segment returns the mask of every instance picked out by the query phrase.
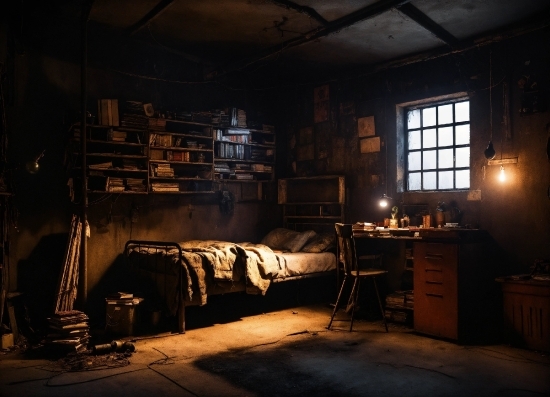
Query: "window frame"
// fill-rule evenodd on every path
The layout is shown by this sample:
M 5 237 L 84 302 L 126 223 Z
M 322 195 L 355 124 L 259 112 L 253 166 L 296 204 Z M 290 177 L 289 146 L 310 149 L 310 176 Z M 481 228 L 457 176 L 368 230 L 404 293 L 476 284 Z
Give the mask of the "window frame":
M 466 93 L 456 93 L 456 94 L 397 105 L 397 148 L 398 154 L 397 175 L 398 191 L 410 193 L 443 192 L 468 191 L 471 187 L 471 110 L 469 112 L 467 121 L 456 122 L 456 103 L 468 102 L 469 109 L 471 109 L 471 99 Z M 439 124 L 439 116 L 438 106 L 452 104 L 453 119 L 451 123 Z M 448 167 L 440 167 L 439 160 L 439 151 L 452 148 L 453 154 L 452 166 Z M 469 125 L 469 135 L 467 144 L 457 144 L 455 128 L 462 125 Z M 452 127 L 452 144 L 440 146 L 438 128 Z M 467 166 L 456 166 L 456 151 L 461 148 L 466 148 L 470 149 L 469 161 Z M 440 188 L 439 171 L 449 171 L 453 173 L 451 188 Z M 408 129 L 408 111 L 420 109 L 419 127 Z M 468 187 L 456 187 L 456 171 L 469 171 Z M 423 126 L 424 109 L 435 108 L 435 124 L 427 127 Z M 424 147 L 424 130 L 435 129 L 435 146 Z M 420 135 L 420 143 L 419 148 L 409 149 L 409 131 L 418 131 Z M 435 167 L 428 169 L 424 168 L 424 152 L 435 151 Z M 420 153 L 420 169 L 409 170 L 409 153 Z M 424 188 L 424 172 L 435 172 L 435 188 Z M 409 187 L 409 174 L 420 174 L 420 189 L 412 191 Z

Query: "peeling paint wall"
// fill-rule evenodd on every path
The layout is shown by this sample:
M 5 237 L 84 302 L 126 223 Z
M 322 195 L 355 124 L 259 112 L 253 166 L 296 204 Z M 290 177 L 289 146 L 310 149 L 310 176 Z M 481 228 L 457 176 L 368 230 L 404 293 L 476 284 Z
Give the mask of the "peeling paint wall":
M 365 221 L 378 222 L 389 216 L 389 210 L 382 211 L 377 204 L 378 198 L 385 192 L 394 199 L 393 205 L 399 206 L 415 204 L 427 204 L 433 215 L 438 201 L 455 202 L 463 213 L 462 223 L 487 230 L 499 248 L 502 274 L 527 273 L 535 258 L 550 258 L 550 200 L 546 193 L 550 183 L 550 165 L 546 153 L 550 112 L 546 111 L 527 115 L 520 115 L 523 91 L 520 87 L 522 76 L 531 76 L 548 103 L 550 84 L 548 49 L 550 45 L 549 29 L 545 29 L 526 35 L 433 60 L 417 63 L 364 76 L 334 79 L 330 83 L 330 118 L 320 123 L 314 123 L 313 101 L 315 87 L 326 83 L 304 85 L 286 109 L 287 141 L 293 141 L 302 129 L 309 128 L 315 131 L 311 140 L 328 139 L 328 155 L 320 159 L 316 151 L 313 158 L 300 161 L 292 150 L 286 164 L 286 177 L 325 174 L 341 174 L 346 176 L 348 208 L 347 215 L 349 222 Z M 403 154 L 399 135 L 397 105 L 466 91 L 471 101 L 471 192 L 453 192 L 401 193 L 397 182 L 404 178 L 396 163 Z M 499 166 L 488 166 L 483 152 L 490 139 L 490 112 L 489 91 L 492 97 L 493 139 L 498 158 L 518 157 L 518 163 L 507 166 L 508 180 L 503 184 L 496 181 Z M 376 134 L 380 140 L 380 152 L 361 153 L 357 125 L 358 118 L 374 115 Z M 505 92 L 509 102 L 509 113 L 504 111 Z M 489 63 L 493 64 L 491 85 Z

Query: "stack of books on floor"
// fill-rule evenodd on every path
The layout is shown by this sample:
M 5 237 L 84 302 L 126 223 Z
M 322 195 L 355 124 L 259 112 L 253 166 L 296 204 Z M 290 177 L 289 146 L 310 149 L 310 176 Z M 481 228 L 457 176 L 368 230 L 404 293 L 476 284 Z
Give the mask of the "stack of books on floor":
M 155 192 L 179 192 L 179 184 L 177 183 L 166 183 L 156 182 L 151 184 L 152 191 Z
M 391 321 L 406 324 L 412 323 L 414 306 L 414 301 L 413 290 L 407 291 L 397 291 L 386 296 L 385 316 L 387 321 Z
M 75 310 L 57 312 L 48 319 L 49 327 L 47 336 L 43 345 L 47 347 L 63 353 L 74 352 L 81 352 L 86 351 L 88 342 L 90 337 L 89 333 L 88 316 L 83 312 Z

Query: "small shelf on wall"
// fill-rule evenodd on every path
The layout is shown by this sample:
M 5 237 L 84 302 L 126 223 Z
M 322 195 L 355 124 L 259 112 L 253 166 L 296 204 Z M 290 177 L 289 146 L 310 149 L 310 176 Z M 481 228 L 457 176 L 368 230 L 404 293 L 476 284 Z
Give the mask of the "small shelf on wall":
M 278 202 L 283 208 L 283 221 L 284 227 L 298 230 L 313 229 L 319 231 L 334 233 L 334 223 L 345 221 L 345 176 L 331 175 L 329 176 L 303 177 L 280 179 L 278 185 Z

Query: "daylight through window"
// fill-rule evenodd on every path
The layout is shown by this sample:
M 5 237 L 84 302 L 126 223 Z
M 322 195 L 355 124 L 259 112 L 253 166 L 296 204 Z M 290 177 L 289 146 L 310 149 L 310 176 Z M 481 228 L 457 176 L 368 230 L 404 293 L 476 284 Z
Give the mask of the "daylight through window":
M 406 109 L 407 185 L 407 191 L 422 191 L 468 189 L 470 185 L 470 117 L 468 100 L 462 100 L 455 102 L 435 105 L 419 108 Z

